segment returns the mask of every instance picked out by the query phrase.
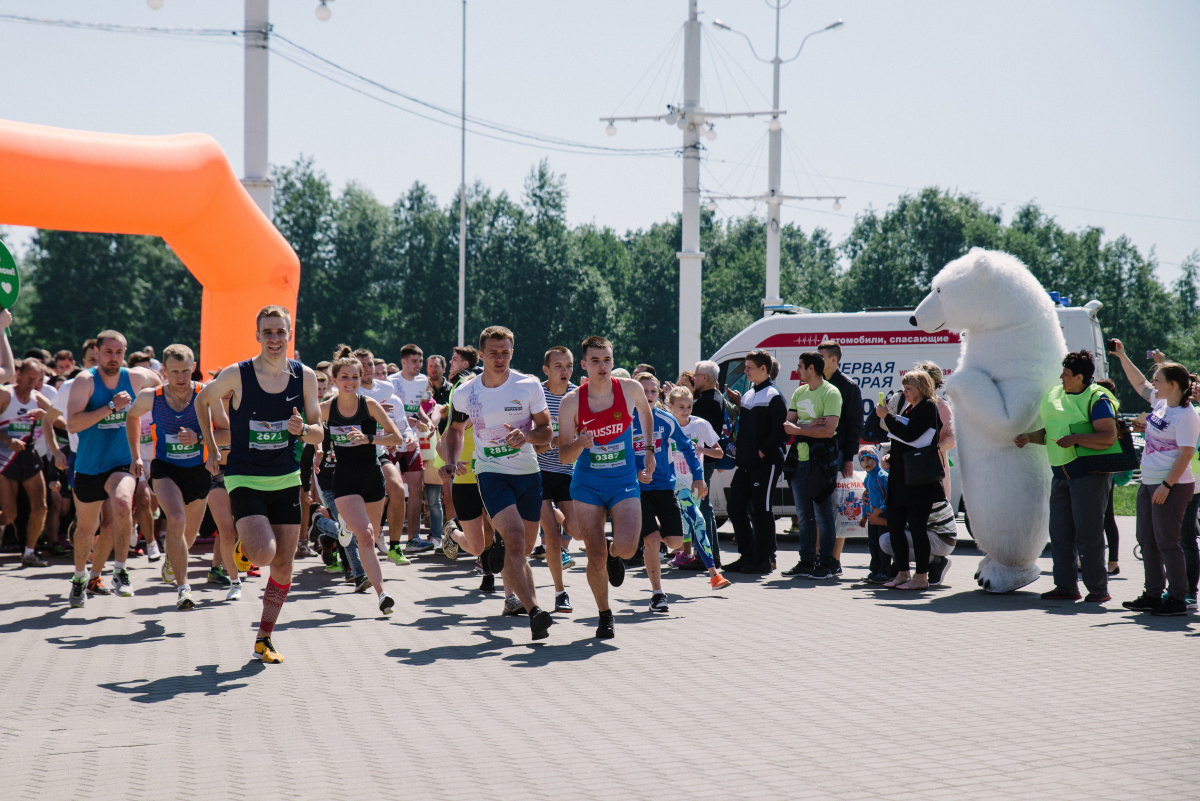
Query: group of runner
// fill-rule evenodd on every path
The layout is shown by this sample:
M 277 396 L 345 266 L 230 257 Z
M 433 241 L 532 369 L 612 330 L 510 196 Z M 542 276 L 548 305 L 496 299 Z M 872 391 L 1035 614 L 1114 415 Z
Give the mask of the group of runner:
M 529 558 L 540 539 L 555 588 L 554 613 L 573 611 L 564 580 L 571 536 L 582 539 L 588 558 L 587 579 L 599 612 L 597 638 L 616 634 L 607 588 L 622 586 L 626 561 L 643 545 L 652 593 L 650 612 L 668 611 L 659 568 L 659 543 L 681 548 L 686 528 L 718 590 L 729 585 L 714 564 L 710 534 L 694 507 L 707 490 L 696 451 L 713 456 L 716 440 L 690 417 L 690 393 L 677 387 L 668 398 L 670 412 L 658 405 L 659 384 L 651 373 L 615 378 L 612 343 L 592 336 L 580 346 L 586 381 L 571 383 L 575 357 L 566 346 L 551 347 L 544 359 L 545 382 L 511 368 L 515 342 L 511 330 L 495 325 L 481 332 L 478 348 L 457 347 L 448 367 L 432 356 L 422 376 L 423 353 L 415 344 L 402 347 L 399 371 L 389 377 L 386 364 L 365 349 L 342 348 L 315 370 L 287 356 L 293 321 L 285 308 L 267 305 L 255 317 L 259 355 L 216 372 L 208 383 L 199 383 L 194 354 L 184 345 L 170 345 L 161 360 L 127 358 L 127 343 L 120 331 L 102 331 L 76 377 L 60 386 L 53 402 L 37 389 L 43 366 L 14 360 L 6 336 L 0 344 L 0 380 L 13 382 L 0 391 L 0 489 L 6 523 L 14 522 L 18 488 L 24 488 L 32 509 L 23 564 L 45 566 L 33 550 L 46 519 L 44 472 L 49 464 L 71 476 L 75 508 L 70 606 L 84 607 L 89 594 L 133 595 L 127 564 L 140 488 L 147 485 L 165 518 L 163 579 L 174 582 L 181 611 L 196 605 L 187 576 L 188 553 L 208 510 L 217 528 L 212 569 L 229 584 L 228 599 L 241 598 L 241 574 L 261 564 L 268 572 L 253 656 L 265 662 L 283 662 L 271 639 L 290 585 L 311 489 L 319 489 L 324 508 L 312 514 L 340 520 L 340 544 L 356 570 L 356 591 L 375 590 L 379 612 L 390 615 L 396 603 L 386 590 L 379 552 L 402 566 L 411 554 L 439 548 L 452 560 L 462 550 L 476 557 L 483 591 L 493 591 L 499 574 L 505 594 L 504 614 L 527 614 L 533 640 L 546 638 L 555 617 L 539 605 Z M 431 538 L 419 536 L 424 505 L 429 505 Z M 112 588 L 105 587 L 100 573 L 112 552 Z M 381 537 L 386 508 L 388 544 Z

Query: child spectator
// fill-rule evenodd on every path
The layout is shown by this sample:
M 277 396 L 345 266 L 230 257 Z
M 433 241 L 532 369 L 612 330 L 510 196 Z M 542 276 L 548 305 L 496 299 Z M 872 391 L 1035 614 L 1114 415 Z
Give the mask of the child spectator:
M 863 515 L 859 522 L 860 526 L 867 528 L 869 548 L 871 559 L 866 582 L 873 584 L 882 584 L 890 579 L 891 557 L 883 551 L 880 545 L 880 537 L 886 529 L 886 505 L 888 473 L 881 465 L 877 449 L 871 446 L 865 446 L 858 454 L 859 467 L 867 473 L 864 480 Z

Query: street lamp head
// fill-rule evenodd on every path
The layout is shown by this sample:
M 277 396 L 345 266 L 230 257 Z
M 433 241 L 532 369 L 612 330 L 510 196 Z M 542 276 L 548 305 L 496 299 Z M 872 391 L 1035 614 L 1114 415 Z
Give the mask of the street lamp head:
M 605 129 L 605 133 L 609 136 L 615 136 L 617 132 L 615 125 L 611 120 Z
M 669 125 L 675 125 L 679 118 L 675 111 L 671 109 L 665 118 L 665 122 Z
M 710 212 L 715 212 L 717 208 L 717 204 L 714 200 L 710 198 L 706 204 L 706 209 Z
M 316 18 L 320 21 L 328 21 L 331 17 L 331 10 L 327 4 L 327 0 L 322 0 L 315 11 Z
M 840 19 L 823 28 L 827 31 L 830 30 L 834 30 L 840 28 L 844 26 L 844 21 Z
M 842 206 L 839 200 L 835 200 L 834 204 L 833 205 L 833 209 L 836 211 L 840 211 L 842 207 Z
M 686 116 L 680 116 L 676 122 L 676 127 L 682 130 L 686 130 L 689 124 L 688 120 Z
M 708 141 L 712 141 L 717 138 L 717 134 L 715 130 L 712 125 L 709 125 L 706 130 L 705 137 Z
M 770 131 L 775 132 L 779 131 L 781 128 L 781 123 L 777 117 L 773 117 L 769 123 L 769 127 Z
M 732 30 L 731 26 L 730 26 L 719 19 L 714 19 L 713 22 L 714 27 L 724 30 L 730 31 Z
M 158 10 L 162 8 L 163 4 L 163 0 L 147 0 L 147 4 L 150 8 L 154 10 Z

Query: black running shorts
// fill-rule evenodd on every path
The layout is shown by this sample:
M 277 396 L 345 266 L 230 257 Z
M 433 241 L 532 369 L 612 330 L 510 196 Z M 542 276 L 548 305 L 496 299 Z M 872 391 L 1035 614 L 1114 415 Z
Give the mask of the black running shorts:
M 572 478 L 572 473 L 562 473 L 543 471 L 541 472 L 542 492 L 542 501 L 551 501 L 557 504 L 572 501 L 570 490 Z
M 109 496 L 105 486 L 109 477 L 115 473 L 123 473 L 128 474 L 129 469 L 128 465 L 121 465 L 110 469 L 98 475 L 75 473 L 73 486 L 76 499 L 81 503 L 94 503 L 106 501 Z
M 683 536 L 681 512 L 673 490 L 665 489 L 652 490 L 642 489 L 641 494 L 642 525 L 641 534 L 643 538 L 657 530 L 663 538 Z
M 163 460 L 156 459 L 151 462 L 150 478 L 156 493 L 158 492 L 156 481 L 167 480 L 173 482 L 181 492 L 184 503 L 188 505 L 199 500 L 206 499 L 212 486 L 212 475 L 203 464 L 195 466 L 179 466 Z
M 229 491 L 230 503 L 235 521 L 252 516 L 265 516 L 271 525 L 299 525 L 301 520 L 300 487 L 295 486 L 282 489 L 267 491 L 253 489 L 246 487 L 240 487 Z
M 452 497 L 457 518 L 461 523 L 475 520 L 483 515 L 483 503 L 476 483 L 465 484 L 461 483 L 452 483 Z
M 338 465 L 333 477 L 332 485 L 334 497 L 338 498 L 350 495 L 360 495 L 365 503 L 375 503 L 383 500 L 386 495 L 384 478 L 381 466 L 375 460 L 364 464 L 358 464 L 342 461 Z

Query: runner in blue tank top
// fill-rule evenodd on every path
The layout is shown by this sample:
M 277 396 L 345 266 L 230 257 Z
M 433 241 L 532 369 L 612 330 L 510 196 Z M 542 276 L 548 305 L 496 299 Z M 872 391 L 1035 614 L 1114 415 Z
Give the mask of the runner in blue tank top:
M 207 452 L 206 466 L 214 477 L 220 470 L 220 458 L 210 416 L 226 393 L 234 393 L 229 407 L 230 448 L 225 467 L 225 479 L 238 537 L 237 550 L 251 563 L 270 566 L 270 576 L 263 597 L 263 611 L 252 657 L 268 663 L 282 662 L 284 657 L 274 650 L 270 637 L 291 583 L 293 562 L 299 537 L 301 484 L 299 462 L 301 443 L 318 444 L 324 439 L 315 372 L 287 356 L 287 346 L 292 336 L 290 311 L 278 305 L 263 306 L 256 316 L 256 338 L 262 347 L 259 356 L 228 367 L 202 389 L 195 402 L 197 418 Z
M 128 369 L 122 366 L 126 349 L 126 340 L 120 332 L 105 330 L 97 336 L 97 366 L 79 374 L 73 381 L 67 419 L 68 431 L 79 436 L 79 447 L 76 454 L 74 487 L 77 519 L 74 541 L 75 573 L 69 598 L 71 607 L 85 606 L 87 589 L 99 594 L 109 594 L 99 577 L 110 546 L 114 554 L 114 589 L 118 595 L 129 597 L 133 592 L 125 566 L 133 528 L 132 508 L 137 479 L 131 472 L 131 453 L 126 435 L 126 416 L 135 394 L 145 387 L 156 386 L 160 381 L 157 375 L 145 368 Z M 86 586 L 86 562 L 100 523 L 102 508 L 107 501 L 111 518 L 111 545 L 103 536 L 97 545 L 92 571 L 95 578 Z
M 636 554 L 642 522 L 638 484 L 650 481 L 655 468 L 655 453 L 647 448 L 644 469 L 639 474 L 634 460 L 632 434 L 632 414 L 637 414 L 646 430 L 651 427 L 651 411 L 641 386 L 631 379 L 615 379 L 610 375 L 614 365 L 612 344 L 602 337 L 594 336 L 582 341 L 582 364 L 588 375 L 587 382 L 564 397 L 559 407 L 559 457 L 562 464 L 575 464 L 571 487 L 576 519 L 589 556 L 587 570 L 588 580 L 601 615 L 596 636 L 609 639 L 615 635 L 607 585 L 620 586 L 624 578 L 624 559 Z M 606 542 L 604 531 L 607 512 L 612 514 L 613 536 L 611 544 Z M 599 554 L 607 554 L 607 560 L 600 559 Z
M 155 436 L 155 455 L 148 471 L 154 492 L 166 516 L 166 563 L 163 576 L 168 577 L 173 573 L 177 592 L 176 607 L 180 610 L 192 609 L 195 605 L 187 577 L 188 551 L 197 538 L 205 514 L 212 477 L 205 467 L 203 447 L 194 402 L 201 386 L 191 380 L 195 364 L 191 348 L 181 344 L 171 344 L 163 351 L 163 366 L 167 376 L 166 385 L 141 390 L 126 417 L 127 436 L 133 454 L 132 469 L 136 477 L 142 476 L 146 469 L 137 447 L 140 434 L 140 418 L 147 412 L 151 413 Z M 229 444 L 228 420 L 219 406 L 213 416 L 221 430 L 218 436 L 219 444 Z

